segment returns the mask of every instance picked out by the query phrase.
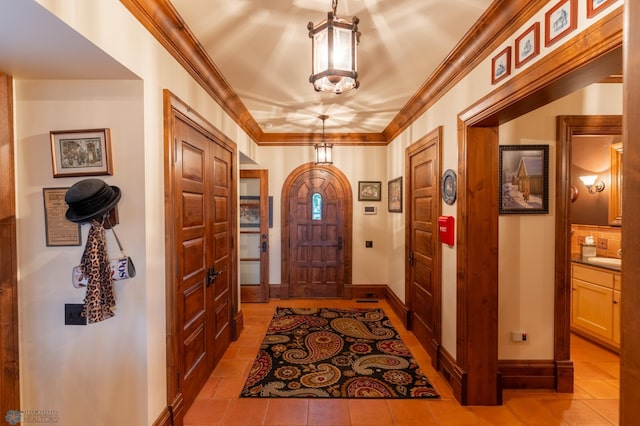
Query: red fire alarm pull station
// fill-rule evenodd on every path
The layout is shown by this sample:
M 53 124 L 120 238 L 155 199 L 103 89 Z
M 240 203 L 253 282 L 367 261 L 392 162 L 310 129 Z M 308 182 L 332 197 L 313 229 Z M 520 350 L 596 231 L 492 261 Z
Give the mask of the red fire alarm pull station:
M 450 246 L 454 246 L 454 229 L 455 231 L 454 217 L 450 216 L 439 216 L 438 221 L 439 231 L 441 243 L 446 244 Z

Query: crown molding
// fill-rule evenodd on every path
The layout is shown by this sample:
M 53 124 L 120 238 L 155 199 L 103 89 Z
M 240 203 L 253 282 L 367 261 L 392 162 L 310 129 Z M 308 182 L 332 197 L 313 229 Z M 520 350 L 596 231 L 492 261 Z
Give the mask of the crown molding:
M 326 135 L 327 142 L 339 145 L 387 145 L 408 127 L 492 52 L 502 42 L 546 4 L 547 0 L 495 0 L 483 14 L 438 68 L 426 81 L 381 133 L 337 133 Z M 321 135 L 316 133 L 265 133 L 261 128 L 194 35 L 172 5 L 169 0 L 119 0 L 132 14 L 170 53 L 256 144 L 273 146 L 282 145 L 310 145 L 321 141 Z

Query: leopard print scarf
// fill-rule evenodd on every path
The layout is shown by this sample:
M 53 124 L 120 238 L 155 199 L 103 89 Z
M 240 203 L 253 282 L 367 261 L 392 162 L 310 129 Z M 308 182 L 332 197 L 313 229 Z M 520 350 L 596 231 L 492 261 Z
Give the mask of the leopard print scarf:
M 84 253 L 81 260 L 81 265 L 84 275 L 88 280 L 82 316 L 87 318 L 88 323 L 95 323 L 105 320 L 114 316 L 115 298 L 111 268 L 110 266 L 104 228 L 103 224 L 93 220 L 88 235 Z

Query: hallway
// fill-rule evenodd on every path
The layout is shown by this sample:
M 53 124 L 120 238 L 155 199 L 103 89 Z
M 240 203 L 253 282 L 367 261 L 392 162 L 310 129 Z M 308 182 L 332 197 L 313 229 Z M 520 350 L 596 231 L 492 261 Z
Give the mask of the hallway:
M 430 359 L 413 334 L 403 328 L 399 319 L 384 300 L 374 303 L 359 303 L 354 300 L 272 300 L 266 304 L 242 304 L 245 327 L 238 341 L 232 343 L 185 417 L 185 426 L 233 425 L 320 425 L 341 426 L 356 425 L 371 426 L 394 425 L 583 425 L 618 425 L 619 397 L 619 357 L 572 334 L 571 351 L 575 367 L 575 392 L 571 394 L 559 394 L 544 390 L 504 390 L 503 405 L 494 407 L 472 406 L 462 407 L 454 398 L 448 385 L 431 366 Z M 383 309 L 440 395 L 440 400 L 420 400 L 300 399 L 275 398 L 269 399 L 238 398 L 248 373 L 276 306 L 379 307 Z

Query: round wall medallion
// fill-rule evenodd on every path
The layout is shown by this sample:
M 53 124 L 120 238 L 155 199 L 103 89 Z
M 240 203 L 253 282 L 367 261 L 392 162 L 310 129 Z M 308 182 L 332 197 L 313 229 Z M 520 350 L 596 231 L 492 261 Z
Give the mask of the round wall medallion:
M 457 188 L 456 175 L 454 171 L 448 168 L 443 175 L 441 187 L 442 197 L 443 200 L 446 204 L 451 205 L 455 202 L 457 194 Z

